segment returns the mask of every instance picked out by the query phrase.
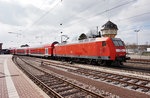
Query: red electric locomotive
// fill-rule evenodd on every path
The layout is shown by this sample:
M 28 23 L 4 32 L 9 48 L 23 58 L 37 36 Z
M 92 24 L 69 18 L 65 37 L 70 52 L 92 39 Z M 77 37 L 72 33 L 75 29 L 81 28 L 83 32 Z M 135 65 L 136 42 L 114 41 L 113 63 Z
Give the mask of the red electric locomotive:
M 122 62 L 126 60 L 126 53 L 125 46 L 122 40 L 118 38 L 102 37 L 104 38 L 94 38 L 82 40 L 78 42 L 72 43 L 63 43 L 55 45 L 54 50 L 54 56 L 59 58 L 74 59 L 78 59 L 88 61 L 93 61 L 98 62 L 102 64 L 111 65 L 111 63 L 116 62 L 121 64 Z

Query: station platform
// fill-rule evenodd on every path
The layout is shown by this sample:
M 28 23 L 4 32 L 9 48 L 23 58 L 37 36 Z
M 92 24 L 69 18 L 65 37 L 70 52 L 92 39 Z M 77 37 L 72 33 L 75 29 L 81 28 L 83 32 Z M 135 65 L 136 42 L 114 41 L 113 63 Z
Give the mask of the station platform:
M 143 59 L 150 60 L 150 54 L 149 56 L 141 55 L 133 55 L 129 54 L 131 55 L 126 55 L 132 58 L 130 59 Z
M 12 55 L 0 55 L 0 98 L 50 98 L 37 86 L 26 76 L 25 75 L 13 62 L 12 59 Z

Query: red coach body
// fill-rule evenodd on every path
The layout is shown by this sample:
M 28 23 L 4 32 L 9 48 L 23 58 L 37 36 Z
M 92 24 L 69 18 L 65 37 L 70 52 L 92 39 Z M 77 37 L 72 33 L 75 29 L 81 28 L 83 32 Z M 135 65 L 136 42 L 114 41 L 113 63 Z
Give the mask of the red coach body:
M 19 49 L 15 49 L 16 52 L 14 53 L 20 55 L 25 55 L 25 48 L 21 48 Z
M 10 49 L 10 54 L 15 54 L 15 49 Z
M 41 46 L 33 47 L 29 49 L 29 55 L 36 56 L 43 56 L 47 57 L 52 55 L 52 49 L 51 45 L 53 44 L 48 44 L 50 45 L 45 45 Z

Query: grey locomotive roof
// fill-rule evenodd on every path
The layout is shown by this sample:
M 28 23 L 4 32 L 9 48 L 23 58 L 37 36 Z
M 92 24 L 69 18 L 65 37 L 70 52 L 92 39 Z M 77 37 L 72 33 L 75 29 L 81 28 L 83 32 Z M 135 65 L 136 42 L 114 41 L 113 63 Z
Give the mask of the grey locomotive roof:
M 79 40 L 72 42 L 68 42 L 62 43 L 56 44 L 60 46 L 62 45 L 66 45 L 75 44 L 86 43 L 100 41 L 104 41 L 108 39 L 108 37 L 103 37 L 99 38 L 91 38 L 80 40 Z
M 117 25 L 110 21 L 109 21 L 102 26 L 102 30 L 107 29 L 114 29 L 118 30 L 118 29 Z

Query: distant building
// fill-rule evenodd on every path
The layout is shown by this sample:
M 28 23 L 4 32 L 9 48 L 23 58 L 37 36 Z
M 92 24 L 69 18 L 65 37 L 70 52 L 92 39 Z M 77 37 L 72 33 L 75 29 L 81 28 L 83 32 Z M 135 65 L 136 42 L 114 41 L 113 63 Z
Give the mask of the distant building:
M 0 43 L 0 55 L 2 51 L 2 44 L 4 43 Z
M 102 36 L 105 37 L 109 37 L 113 38 L 117 35 L 117 31 L 118 29 L 117 25 L 110 21 L 107 22 L 107 23 L 103 25 L 101 30 L 102 32 Z
M 150 52 L 150 48 L 147 48 L 147 52 Z

